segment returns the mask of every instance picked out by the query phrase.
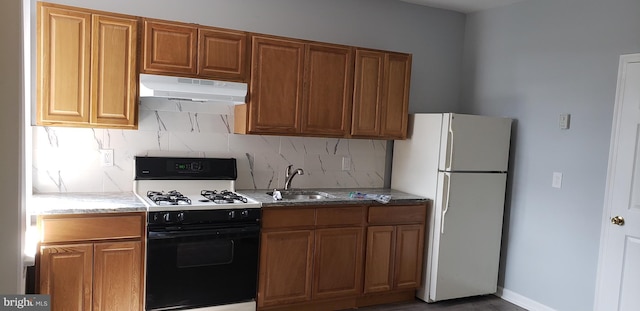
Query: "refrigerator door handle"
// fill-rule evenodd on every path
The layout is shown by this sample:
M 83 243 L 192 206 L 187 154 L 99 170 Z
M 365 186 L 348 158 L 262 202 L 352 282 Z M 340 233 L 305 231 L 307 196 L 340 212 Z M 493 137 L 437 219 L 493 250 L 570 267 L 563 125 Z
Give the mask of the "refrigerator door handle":
M 453 127 L 453 115 L 451 115 L 449 119 L 448 129 L 447 146 L 447 156 L 445 166 L 445 170 L 450 171 L 453 160 L 454 144 L 454 135 L 452 125 Z
M 450 173 L 444 173 L 443 178 L 444 176 L 443 203 L 445 204 L 443 204 L 441 220 L 441 224 L 440 228 L 441 234 L 444 234 L 444 229 L 446 213 L 448 212 L 450 201 L 450 190 L 449 192 L 451 182 Z

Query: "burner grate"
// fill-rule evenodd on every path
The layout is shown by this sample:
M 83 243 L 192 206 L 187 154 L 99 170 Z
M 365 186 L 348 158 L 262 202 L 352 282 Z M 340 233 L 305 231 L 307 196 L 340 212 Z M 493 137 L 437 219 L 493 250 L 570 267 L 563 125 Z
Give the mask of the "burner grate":
M 248 199 L 231 191 L 225 190 L 218 191 L 216 190 L 202 190 L 201 193 L 202 196 L 214 202 L 219 204 L 230 203 L 247 203 Z
M 190 205 L 192 200 L 183 195 L 179 192 L 175 190 L 172 190 L 167 192 L 161 191 L 147 191 L 147 197 L 157 205 Z

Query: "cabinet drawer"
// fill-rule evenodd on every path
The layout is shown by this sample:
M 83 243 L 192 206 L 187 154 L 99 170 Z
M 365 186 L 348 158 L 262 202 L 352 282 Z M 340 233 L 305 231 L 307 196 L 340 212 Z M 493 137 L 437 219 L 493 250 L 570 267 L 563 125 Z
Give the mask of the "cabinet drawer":
M 363 225 L 365 218 L 365 206 L 357 206 L 355 207 L 338 207 L 334 208 L 330 207 L 322 208 L 322 207 L 317 209 L 316 224 L 319 226 L 346 225 Z
M 277 228 L 309 227 L 315 226 L 315 208 L 302 208 L 280 209 L 271 209 L 267 208 L 263 209 L 262 228 L 266 229 Z
M 144 213 L 137 213 L 129 215 L 118 215 L 98 216 L 94 215 L 88 216 L 42 216 L 39 222 L 41 237 L 41 242 L 45 243 L 50 242 L 65 242 L 87 240 L 121 239 L 130 238 L 141 238 L 144 234 Z
M 406 206 L 373 206 L 369 208 L 368 220 L 369 224 L 393 224 L 416 223 L 424 223 L 426 220 L 426 205 L 410 205 Z

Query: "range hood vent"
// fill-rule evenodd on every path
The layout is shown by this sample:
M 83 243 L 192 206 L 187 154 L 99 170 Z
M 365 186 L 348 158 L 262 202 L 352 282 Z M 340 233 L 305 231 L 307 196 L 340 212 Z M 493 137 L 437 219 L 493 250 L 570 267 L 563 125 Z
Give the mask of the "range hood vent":
M 245 103 L 247 91 L 247 84 L 243 83 L 220 81 L 156 75 L 144 74 L 140 74 L 140 97 L 159 97 L 180 100 L 185 100 L 201 102 L 215 101 L 218 102 L 230 102 L 236 104 L 241 104 Z

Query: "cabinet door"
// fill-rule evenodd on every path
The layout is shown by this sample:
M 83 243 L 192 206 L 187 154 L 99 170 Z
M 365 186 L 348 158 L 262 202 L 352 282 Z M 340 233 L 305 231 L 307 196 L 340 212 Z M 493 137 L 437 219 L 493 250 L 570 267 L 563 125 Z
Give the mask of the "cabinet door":
M 394 138 L 405 139 L 407 135 L 408 108 L 411 62 L 411 56 L 406 54 L 389 53 L 386 55 L 385 66 L 383 100 L 382 127 L 381 136 L 388 138 Z
M 250 101 L 249 128 L 249 133 L 285 134 L 298 133 L 300 128 L 299 116 L 302 98 L 303 76 L 304 56 L 305 46 L 303 42 L 254 36 L 252 43 L 252 68 L 249 101 Z
M 394 279 L 394 289 L 403 289 L 416 288 L 421 285 L 422 268 L 423 264 L 424 236 L 424 225 L 399 225 L 396 229 L 396 243 L 395 256 Z
M 144 73 L 169 74 L 180 74 L 195 75 L 197 71 L 197 27 L 188 24 L 148 20 L 144 20 L 144 27 L 143 50 L 143 66 L 142 70 Z
M 40 288 L 39 293 L 51 295 L 51 310 L 55 311 L 60 310 L 91 310 L 92 288 L 93 248 L 91 244 L 70 244 L 67 245 L 42 246 L 40 250 Z
M 127 127 L 131 128 L 135 127 L 137 120 L 136 114 L 137 102 L 137 31 L 138 20 L 134 18 L 124 18 L 93 14 L 92 19 L 92 61 L 91 123 L 96 124 Z
M 304 102 L 302 109 L 301 127 L 302 133 L 329 136 L 345 137 L 350 129 L 353 77 L 353 54 L 352 49 L 348 47 L 316 44 L 308 44 L 306 49 L 305 62 L 305 79 Z
M 243 82 L 247 82 L 248 64 L 248 58 L 247 47 L 248 36 L 246 33 L 214 28 L 208 28 L 200 27 L 198 31 L 198 75 L 202 77 L 218 78 Z
M 37 124 L 43 125 L 60 122 L 89 123 L 90 77 L 91 14 L 61 8 L 47 7 L 38 1 L 38 41 L 37 58 L 38 74 L 37 101 L 38 105 L 37 114 Z
M 362 283 L 362 270 L 363 262 L 362 258 L 363 240 L 363 227 L 353 227 L 351 228 L 338 228 L 320 229 L 316 230 L 315 264 L 313 282 L 313 298 L 316 299 L 358 295 L 361 291 Z
M 313 230 L 300 230 L 298 231 L 283 231 L 262 233 L 261 244 L 260 264 L 258 298 L 258 306 L 262 307 L 280 304 L 309 301 L 311 297 L 311 289 L 313 241 Z
M 376 136 L 380 135 L 381 122 L 382 88 L 384 69 L 384 64 L 385 54 L 381 52 L 362 50 L 356 50 L 353 112 L 351 134 L 354 136 Z
M 112 242 L 98 243 L 94 245 L 94 274 L 93 297 L 93 311 L 126 310 L 138 310 L 142 309 L 142 247 L 140 241 L 133 241 L 129 242 Z
M 393 277 L 395 240 L 395 230 L 394 226 L 369 226 L 367 232 L 367 246 L 365 264 L 364 292 L 369 293 L 385 291 L 390 291 L 393 287 Z

